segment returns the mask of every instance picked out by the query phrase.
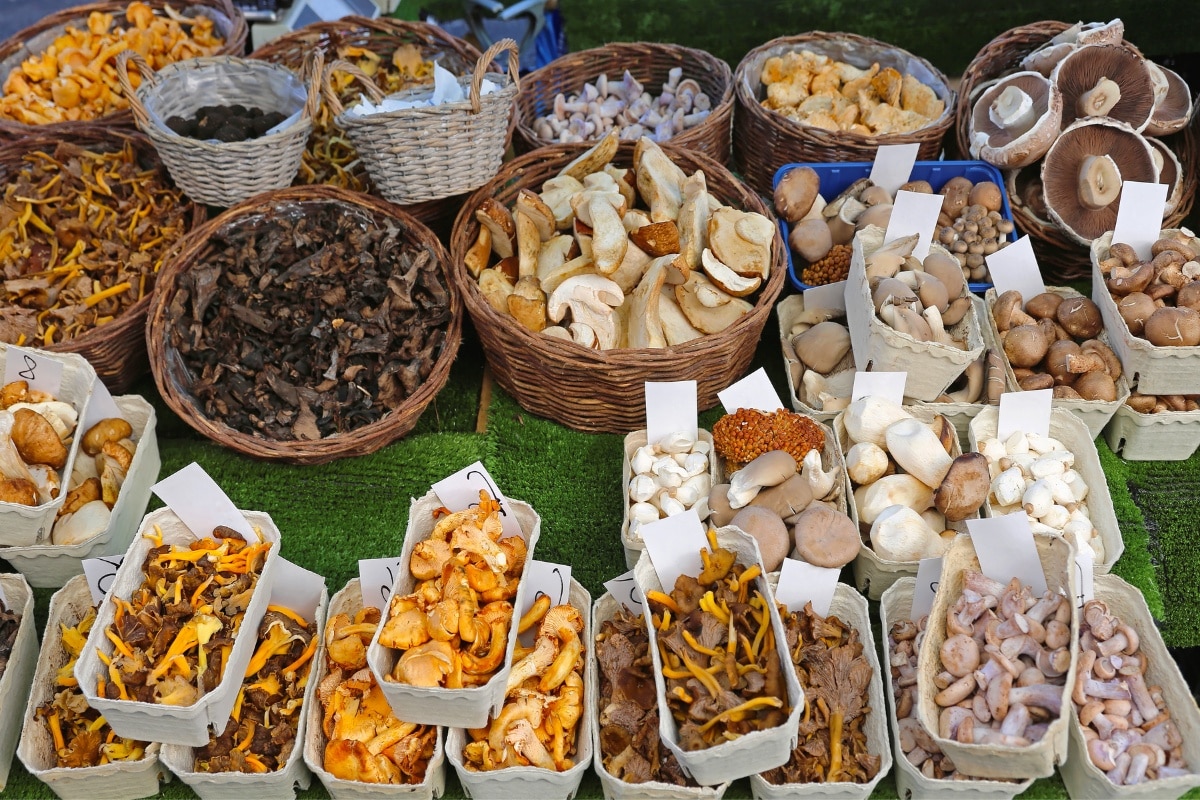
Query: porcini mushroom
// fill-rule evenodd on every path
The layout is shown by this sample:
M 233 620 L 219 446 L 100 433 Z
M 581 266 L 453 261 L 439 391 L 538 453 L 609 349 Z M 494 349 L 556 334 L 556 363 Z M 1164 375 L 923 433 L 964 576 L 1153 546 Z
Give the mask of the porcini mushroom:
M 547 316 L 554 322 L 561 322 L 569 309 L 572 317 L 571 330 L 574 335 L 576 325 L 586 326 L 593 333 L 598 349 L 611 349 L 617 345 L 616 322 L 612 311 L 624 301 L 624 294 L 616 283 L 600 275 L 580 275 L 568 279 L 558 286 L 547 300 Z
M 1003 168 L 1017 168 L 1034 163 L 1049 149 L 1061 127 L 1062 97 L 1057 87 L 1039 72 L 1027 71 L 1008 75 L 986 89 L 975 102 L 970 121 L 970 155 Z
M 1097 44 L 1078 47 L 1058 62 L 1050 79 L 1062 94 L 1064 129 L 1078 118 L 1105 117 L 1124 123 L 1139 133 L 1148 125 L 1154 105 L 1154 90 L 1150 72 L 1144 59 L 1132 50 L 1120 45 Z
M 676 298 L 683 313 L 693 326 L 704 333 L 718 333 L 731 325 L 754 308 L 752 304 L 728 294 L 718 288 L 701 273 L 693 271 L 684 283 L 675 287 Z

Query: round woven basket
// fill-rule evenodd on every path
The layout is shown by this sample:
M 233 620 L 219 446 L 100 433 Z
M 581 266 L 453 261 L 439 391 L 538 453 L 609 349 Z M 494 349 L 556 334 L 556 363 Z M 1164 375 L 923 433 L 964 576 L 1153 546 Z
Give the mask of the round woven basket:
M 400 207 L 375 197 L 330 186 L 302 186 L 261 194 L 229 209 L 191 233 L 180 252 L 162 270 L 145 329 L 145 339 L 156 384 L 167 405 L 192 428 L 221 445 L 251 457 L 300 464 L 317 464 L 376 451 L 410 432 L 427 406 L 444 386 L 461 341 L 462 314 L 460 296 L 450 280 L 446 280 L 450 312 L 444 342 L 427 379 L 400 406 L 377 421 L 354 430 L 312 441 L 296 440 L 274 440 L 241 432 L 205 415 L 190 395 L 187 369 L 170 341 L 173 302 L 183 275 L 201 263 L 213 252 L 212 236 L 260 216 L 273 213 L 281 207 L 337 205 L 348 214 L 366 214 L 377 221 L 388 220 L 404 230 L 406 246 L 430 249 L 446 274 L 447 252 L 432 232 Z
M 32 56 L 39 54 L 70 26 L 86 29 L 86 20 L 92 12 L 108 13 L 121 21 L 129 4 L 128 0 L 115 0 L 71 7 L 45 16 L 35 24 L 17 33 L 0 43 L 0 82 L 6 79 L 10 71 Z M 141 0 L 162 15 L 166 6 L 189 16 L 200 12 L 214 19 L 215 28 L 224 38 L 225 42 L 218 54 L 243 55 L 248 29 L 244 16 L 227 0 L 183 0 L 182 4 L 168 0 Z M 134 122 L 130 110 L 123 109 L 89 121 L 55 123 L 43 125 L 30 125 L 0 117 L 0 139 L 5 135 L 15 139 L 35 132 L 54 133 L 58 135 L 71 134 L 81 126 L 95 124 L 133 128 Z
M 79 336 L 44 348 L 53 352 L 70 352 L 80 354 L 90 362 L 107 387 L 115 394 L 126 392 L 137 379 L 146 373 L 148 365 L 144 334 L 146 316 L 151 302 L 151 287 L 147 286 L 146 294 L 111 322 L 91 329 Z M 69 143 L 98 152 L 108 152 L 120 149 L 127 142 L 131 142 L 141 164 L 157 169 L 164 179 L 170 177 L 149 140 L 135 131 L 77 124 L 71 131 Z M 26 154 L 38 151 L 53 152 L 62 141 L 61 133 L 38 132 L 0 146 L 0 183 L 6 182 L 10 174 L 24 166 L 23 158 Z M 188 228 L 193 230 L 203 223 L 207 211 L 199 204 L 189 203 Z M 186 237 L 181 237 L 174 247 L 181 247 Z M 169 252 L 163 259 L 164 264 L 172 258 Z
M 678 147 L 696 150 L 724 164 L 729 162 L 730 155 L 734 99 L 732 73 L 726 62 L 704 51 L 671 44 L 640 42 L 636 43 L 616 43 L 565 55 L 522 78 L 522 88 L 517 100 L 517 124 L 513 145 L 519 154 L 558 142 L 539 137 L 533 127 L 536 119 L 552 111 L 555 96 L 561 93 L 568 96 L 581 92 L 586 82 L 594 82 L 599 75 L 606 74 L 615 82 L 627 71 L 653 95 L 657 95 L 672 68 L 682 68 L 682 78 L 696 80 L 711 100 L 711 111 L 708 117 L 697 125 L 673 136 L 669 141 Z
M 434 25 L 383 18 L 371 19 L 359 16 L 349 16 L 336 20 L 313 23 L 274 39 L 253 52 L 250 57 L 284 65 L 298 72 L 315 51 L 322 50 L 326 63 L 335 60 L 342 49 L 350 47 L 361 48 L 381 56 L 384 61 L 389 61 L 398 47 L 414 45 L 426 61 L 436 59 L 441 66 L 459 75 L 473 69 L 482 55 L 476 47 Z M 465 194 L 403 206 L 406 211 L 441 235 L 447 235 Z M 345 188 L 372 191 L 364 164 L 356 156 L 354 167 L 349 171 L 359 184 Z M 333 111 L 327 107 L 319 110 L 314 127 L 333 126 Z M 309 183 L 300 175 L 296 184 Z
M 969 159 L 969 130 L 973 95 L 987 82 L 1019 69 L 1019 61 L 1071 25 L 1060 21 L 1040 21 L 1005 31 L 983 47 L 964 71 L 959 89 L 962 100 L 956 112 L 956 144 L 961 158 Z M 1038 218 L 1022 200 L 1019 191 L 1020 171 L 1008 171 L 1006 180 L 1015 223 L 1022 232 L 1030 236 L 1043 274 L 1049 284 L 1090 279 L 1091 271 L 1088 247 L 1073 241 L 1049 220 Z M 1200 161 L 1200 135 L 1195 114 L 1192 121 L 1183 131 L 1160 139 L 1179 157 L 1184 182 L 1180 201 L 1174 212 L 1163 220 L 1163 228 L 1176 227 L 1189 215 L 1200 178 L 1197 174 L 1197 165 Z M 1137 51 L 1133 44 L 1125 40 L 1123 45 Z
M 493 180 L 469 197 L 457 217 L 451 241 L 451 275 L 461 292 L 497 382 L 527 410 L 581 431 L 624 433 L 644 427 L 644 382 L 696 379 L 699 409 L 715 406 L 718 393 L 743 375 L 749 366 L 772 307 L 786 280 L 786 248 L 777 230 L 773 243 L 771 271 L 752 310 L 721 333 L 706 335 L 682 345 L 659 349 L 619 349 L 599 351 L 527 330 L 509 316 L 497 313 L 487 302 L 464 265 L 465 254 L 477 239 L 479 225 L 473 212 L 490 196 L 509 206 L 523 187 L 535 190 L 589 147 L 581 143 L 544 147 L 508 162 Z M 724 203 L 775 219 L 760 197 L 734 177 L 728 169 L 702 153 L 679 148 L 668 142 L 661 146 L 673 162 L 689 174 L 699 169 L 704 171 L 709 193 Z M 615 166 L 632 167 L 634 142 L 623 143 L 613 161 Z
M 287 68 L 269 62 L 226 56 L 192 59 L 168 65 L 156 73 L 135 51 L 127 50 L 117 55 L 118 77 L 139 129 L 153 142 L 176 184 L 196 201 L 225 208 L 257 194 L 290 185 L 296 174 L 310 133 L 320 96 L 321 54 L 316 55 L 304 104 L 297 118 L 282 131 L 239 142 L 210 142 L 177 134 L 154 120 L 146 104 L 152 104 L 162 121 L 172 116 L 192 117 L 203 106 L 239 104 L 268 111 L 290 112 L 264 88 L 274 73 L 292 83 L 297 79 Z M 220 92 L 188 91 L 189 79 L 199 73 L 222 77 Z M 135 91 L 125 69 L 127 63 L 134 64 L 143 80 Z
M 734 86 L 737 99 L 734 127 L 734 162 L 751 186 L 764 193 L 771 193 L 773 176 L 779 167 L 789 163 L 822 163 L 844 161 L 873 161 L 879 145 L 918 143 L 918 160 L 933 160 L 939 157 L 943 140 L 954 119 L 956 95 L 945 75 L 925 59 L 883 42 L 854 34 L 813 31 L 805 34 L 776 38 L 750 51 L 734 71 Z M 932 88 L 945 105 L 942 115 L 930 125 L 910 133 L 866 136 L 850 132 L 834 132 L 799 123 L 761 105 L 764 94 L 761 79 L 763 66 L 769 58 L 804 48 L 865 69 L 875 62 L 913 76 Z
M 389 201 L 402 205 L 449 197 L 475 189 L 497 173 L 510 138 L 514 99 L 519 89 L 519 53 L 514 39 L 502 39 L 491 46 L 479 59 L 470 78 L 468 99 L 438 105 L 394 110 L 360 117 L 347 113 L 328 79 L 338 69 L 348 72 L 357 79 L 373 102 L 379 103 L 385 96 L 370 78 L 349 62 L 335 61 L 325 69 L 324 94 L 335 115 L 336 124 L 344 130 L 361 155 L 375 187 Z M 508 55 L 508 76 L 488 71 L 493 61 L 506 51 Z M 396 97 L 404 99 L 428 92 L 428 86 L 399 93 Z M 480 92 L 485 76 L 498 88 L 485 96 Z M 460 85 L 468 81 L 467 77 L 459 77 Z

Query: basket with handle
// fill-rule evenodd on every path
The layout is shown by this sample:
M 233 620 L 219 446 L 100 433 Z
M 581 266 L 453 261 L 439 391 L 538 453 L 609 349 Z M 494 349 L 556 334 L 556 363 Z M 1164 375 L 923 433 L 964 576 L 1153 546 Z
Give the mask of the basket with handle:
M 347 113 L 328 80 L 334 71 L 343 70 L 357 78 L 372 101 L 379 103 L 385 96 L 375 83 L 354 65 L 337 60 L 325 67 L 324 93 L 338 123 L 360 153 L 376 189 L 389 201 L 402 205 L 437 199 L 471 191 L 491 179 L 499 169 L 507 143 L 512 106 L 518 89 L 519 52 L 513 39 L 503 39 L 488 49 L 478 61 L 469 80 L 469 99 L 439 105 L 394 110 L 360 117 Z M 508 77 L 487 71 L 493 60 L 506 51 L 508 55 Z M 483 78 L 487 75 L 501 87 L 485 96 L 481 92 Z M 422 89 L 400 93 L 400 97 L 428 90 Z
M 177 185 L 193 199 L 210 205 L 226 207 L 259 193 L 289 186 L 297 173 L 319 103 L 319 82 L 323 66 L 321 51 L 316 52 L 312 64 L 305 70 L 310 78 L 303 107 L 286 128 L 241 142 L 215 142 L 180 135 L 159 122 L 173 116 L 191 116 L 204 106 L 218 104 L 239 104 L 287 114 L 292 111 L 287 98 L 269 88 L 272 82 L 281 90 L 293 88 L 299 79 L 285 67 L 264 61 L 226 56 L 191 59 L 166 66 L 155 73 L 138 53 L 127 49 L 117 56 L 118 78 L 139 129 L 150 139 Z M 189 80 L 202 76 L 221 83 L 214 91 L 187 91 Z M 129 80 L 127 66 L 133 64 L 143 80 L 135 91 Z

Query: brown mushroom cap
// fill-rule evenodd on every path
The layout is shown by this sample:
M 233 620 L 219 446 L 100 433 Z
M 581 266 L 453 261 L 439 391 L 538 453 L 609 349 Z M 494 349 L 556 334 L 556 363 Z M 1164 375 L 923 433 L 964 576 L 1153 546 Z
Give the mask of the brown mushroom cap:
M 1105 370 L 1097 370 L 1082 374 L 1071 387 L 1085 400 L 1108 402 L 1115 402 L 1117 398 L 1117 388 L 1114 381 Z
M 1168 86 L 1166 95 L 1153 107 L 1150 120 L 1145 130 L 1147 134 L 1154 136 L 1164 136 L 1178 131 L 1187 125 L 1193 110 L 1193 104 L 1191 92 L 1186 82 L 1174 71 L 1160 65 L 1155 65 L 1165 78 Z
M 1040 363 L 1045 356 L 1050 344 L 1038 326 L 1030 325 L 1019 325 L 1009 330 L 1004 339 L 1003 347 L 1006 356 L 1014 367 L 1033 367 Z
M 787 527 L 779 516 L 766 508 L 751 505 L 739 510 L 729 523 L 751 536 L 757 542 L 763 562 L 763 567 L 766 572 L 772 572 L 779 569 L 790 548 L 790 539 Z
M 1072 336 L 1079 340 L 1094 338 L 1103 330 L 1103 320 L 1098 306 L 1089 298 L 1080 296 L 1065 298 L 1057 307 L 1055 317 L 1059 324 Z
M 798 358 L 808 367 L 822 374 L 831 372 L 851 348 L 850 336 L 846 327 L 838 322 L 826 321 L 818 324 L 792 338 L 792 347 Z
M 1025 310 L 1028 314 L 1036 319 L 1047 318 L 1054 318 L 1058 308 L 1064 299 L 1061 295 L 1051 292 L 1044 292 L 1029 299 L 1025 306 Z
M 974 103 L 970 123 L 970 151 L 972 156 L 1004 168 L 1012 169 L 1032 164 L 1048 150 L 1058 133 L 1063 115 L 1062 97 L 1058 89 L 1045 77 L 1037 72 L 1027 71 L 1006 76 L 985 90 Z M 1022 110 L 1018 113 L 1005 113 L 1006 108 Z
M 1120 98 L 1102 115 L 1129 125 L 1137 131 L 1143 130 L 1149 122 L 1154 105 L 1153 81 L 1144 59 L 1132 50 L 1116 44 L 1097 44 L 1078 47 L 1059 62 L 1051 76 L 1051 80 L 1061 93 L 1063 105 L 1062 124 L 1065 128 L 1078 118 L 1095 115 L 1086 109 L 1088 95 L 1103 80 L 1113 81 Z
M 1142 336 L 1156 346 L 1195 346 L 1200 344 L 1200 314 L 1189 308 L 1178 308 L 1167 307 L 1159 309 L 1146 321 Z
M 861 536 L 848 516 L 823 504 L 814 504 L 804 511 L 797 520 L 793 529 L 796 550 L 800 558 L 816 566 L 828 568 L 839 568 L 853 561 L 861 548 Z
M 946 518 L 948 522 L 961 521 L 977 511 L 986 500 L 991 481 L 987 458 L 981 453 L 973 452 L 963 454 L 954 459 L 944 479 L 934 493 L 934 505 Z
M 1045 201 L 1049 215 L 1068 236 L 1081 244 L 1090 245 L 1092 240 L 1115 227 L 1121 184 L 1125 181 L 1156 182 L 1157 174 L 1150 148 L 1145 139 L 1127 125 L 1102 118 L 1088 118 L 1076 122 L 1061 133 L 1042 161 L 1041 174 Z
M 786 172 L 774 191 L 774 206 L 778 215 L 793 225 L 810 212 L 820 187 L 820 178 L 811 167 L 799 167 Z
M 1135 336 L 1141 336 L 1146 322 L 1158 309 L 1153 300 L 1147 295 L 1141 292 L 1134 292 L 1121 297 L 1117 304 L 1118 311 L 1128 327 L 1131 334 Z

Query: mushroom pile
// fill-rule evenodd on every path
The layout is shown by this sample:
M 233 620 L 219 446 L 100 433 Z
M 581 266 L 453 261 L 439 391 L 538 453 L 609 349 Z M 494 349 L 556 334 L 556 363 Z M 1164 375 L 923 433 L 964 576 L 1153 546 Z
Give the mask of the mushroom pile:
M 78 422 L 78 414 L 71 404 L 57 400 L 48 393 L 30 389 L 25 381 L 18 380 L 0 387 L 0 502 L 29 506 L 40 506 L 58 497 L 61 486 L 61 472 L 67 463 L 71 441 Z
M 1016 431 L 1003 442 L 995 437 L 988 437 L 978 444 L 979 452 L 986 459 L 988 472 L 991 477 L 988 499 L 994 517 L 1025 510 L 1033 531 L 1068 537 L 1078 547 L 1090 546 L 1097 563 L 1105 561 L 1105 544 L 1091 520 L 1087 501 L 1089 488 L 1082 476 L 1074 467 L 1076 456 L 1058 439 Z
M 963 320 L 972 310 L 969 290 L 958 262 L 946 251 L 932 247 L 922 261 L 912 255 L 920 236 L 913 234 L 884 244 L 865 256 L 865 272 L 876 317 L 885 324 L 919 342 L 930 342 L 965 350 L 969 349 L 965 332 L 951 333 L 949 329 Z
M 470 771 L 488 771 L 520 766 L 530 766 L 560 772 L 573 768 L 584 697 L 582 632 L 585 623 L 579 610 L 565 604 L 550 608 L 549 597 L 542 595 L 520 622 L 520 631 L 528 630 L 540 622 L 537 638 L 532 648 L 516 656 L 507 683 L 505 703 L 501 711 L 485 728 L 469 730 L 471 741 L 464 746 L 463 764 Z
M 1053 37 L 1022 60 L 1015 70 L 983 85 L 974 97 L 969 124 L 970 154 L 1009 171 L 1010 198 L 1048 225 L 1056 226 L 1074 241 L 1084 244 L 1113 228 L 1123 181 L 1163 182 L 1170 186 L 1164 216 L 1173 213 L 1182 196 L 1183 174 L 1178 157 L 1158 138 L 1184 129 L 1193 111 L 1191 91 L 1179 75 L 1148 60 L 1123 41 L 1124 25 L 1119 19 L 1106 24 L 1078 24 Z
M 792 612 L 784 620 L 788 649 L 806 695 L 806 703 L 814 710 L 801 721 L 797 743 L 788 761 L 782 766 L 763 773 L 763 779 L 773 784 L 854 782 L 867 784 L 879 773 L 882 757 L 869 752 L 865 725 L 868 715 L 876 711 L 869 706 L 868 690 L 874 672 L 864 653 L 859 631 L 835 616 L 822 617 L 814 612 L 810 601 L 801 612 Z
M 1141 414 L 1175 412 L 1191 412 L 1200 411 L 1200 395 L 1148 395 L 1134 392 L 1127 398 L 1126 403 L 1131 409 Z
M 418 582 L 408 595 L 393 594 L 378 638 L 382 646 L 403 651 L 386 680 L 422 687 L 466 688 L 486 684 L 504 663 L 513 611 L 512 600 L 516 595 L 528 552 L 522 536 L 501 537 L 500 504 L 481 490 L 477 507 L 442 516 L 426 539 L 414 546 L 407 569 Z
M 866 396 L 850 404 L 840 417 L 847 438 L 842 442 L 860 527 L 867 531 L 872 550 L 881 559 L 897 562 L 913 562 L 945 554 L 956 534 L 949 526 L 973 516 L 986 500 L 989 480 L 985 458 L 975 452 L 953 456 L 958 444 L 954 428 L 942 415 L 935 415 L 930 423 L 922 422 L 900 406 L 877 396 Z
M 1100 337 L 1104 334 L 1100 309 L 1088 297 L 1068 295 L 1046 291 L 1024 302 L 1020 291 L 1010 290 L 996 297 L 991 313 L 1005 355 L 1021 390 L 1053 389 L 1055 398 L 1109 402 L 1118 400 L 1118 381 L 1122 374 L 1121 363 L 1110 347 Z
M 622 605 L 611 618 L 603 621 L 596 636 L 595 650 L 599 671 L 599 752 L 597 756 L 609 774 L 627 783 L 657 782 L 679 786 L 697 786 L 682 769 L 674 753 L 662 744 L 659 734 L 659 717 L 649 638 L 644 616 L 631 614 Z
M 582 92 L 568 96 L 560 92 L 553 98 L 553 112 L 537 118 L 533 124 L 534 131 L 544 142 L 575 143 L 602 138 L 615 129 L 622 141 L 635 141 L 644 135 L 659 143 L 703 122 L 711 113 L 712 101 L 695 79 L 683 77 L 683 68 L 675 67 L 668 70 L 668 78 L 657 97 L 652 96 L 627 69 L 620 82 L 610 81 L 607 74 L 600 74 L 594 83 L 585 83 Z
M 97 422 L 84 433 L 80 449 L 73 464 L 68 491 L 51 532 L 51 542 L 55 545 L 64 546 L 82 543 L 98 535 L 108 528 L 112 511 L 129 471 L 138 444 L 132 439 L 133 427 L 123 418 L 106 418 Z
M 1182 751 L 1183 738 L 1166 704 L 1161 687 L 1147 684 L 1148 655 L 1140 647 L 1140 640 L 1136 631 L 1111 613 L 1104 601 L 1092 600 L 1084 604 L 1079 644 L 1080 652 L 1073 696 L 1091 764 L 1103 771 L 1114 784 L 1128 786 L 1192 773 Z
M 491 197 L 474 212 L 481 228 L 464 261 L 491 308 L 531 331 L 599 350 L 619 348 L 664 348 L 723 331 L 755 307 L 748 300 L 770 277 L 775 226 L 765 216 L 725 206 L 708 191 L 703 171 L 687 175 L 647 136 L 637 140 L 633 169 L 616 168 L 611 163 L 619 144 L 615 130 L 542 185 L 540 194 L 523 188 L 511 210 Z
M 631 478 L 628 485 L 628 502 L 629 536 L 639 541 L 638 528 L 643 524 L 656 521 L 695 508 L 702 523 L 709 518 L 708 497 L 711 488 L 710 465 L 711 443 L 679 433 L 668 436 L 664 440 L 636 448 L 630 459 Z
M 366 652 L 380 619 L 380 609 L 364 606 L 351 617 L 346 613 L 336 613 L 326 623 L 324 652 L 328 672 L 317 687 L 322 709 L 322 728 L 326 741 L 322 757 L 323 768 L 337 779 L 366 783 L 401 785 L 422 784 L 437 741 L 437 726 L 401 722 L 396 718 L 367 664 Z
M 1151 247 L 1151 261 L 1142 261 L 1130 245 L 1119 243 L 1100 253 L 1099 267 L 1111 296 L 1130 334 L 1148 341 L 1156 347 L 1200 345 L 1200 241 L 1187 229 L 1164 231 Z

